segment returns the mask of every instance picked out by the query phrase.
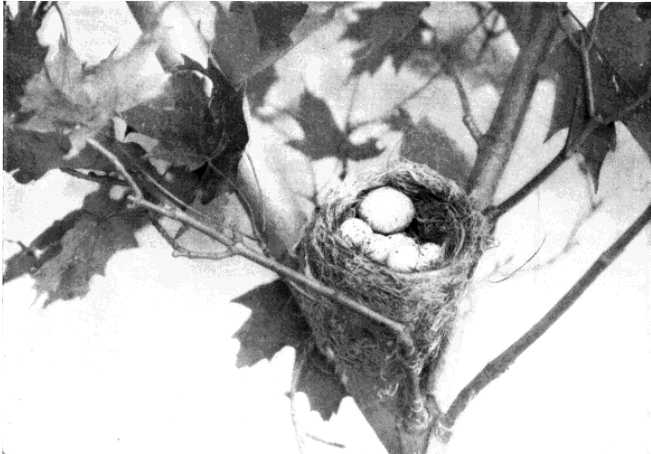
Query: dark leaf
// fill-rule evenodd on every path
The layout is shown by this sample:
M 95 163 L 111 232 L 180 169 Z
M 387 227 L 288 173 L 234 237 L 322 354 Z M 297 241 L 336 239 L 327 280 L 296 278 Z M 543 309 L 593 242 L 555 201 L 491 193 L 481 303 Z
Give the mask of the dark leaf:
M 233 336 L 240 342 L 240 349 L 237 356 L 237 367 L 250 367 L 264 359 L 269 360 L 285 346 L 292 346 L 298 348 L 310 337 L 310 329 L 288 287 L 286 283 L 279 279 L 270 283 L 259 286 L 233 301 L 251 309 L 251 316 Z
M 332 364 L 317 349 L 313 348 L 308 354 L 300 375 L 297 387 L 297 392 L 303 392 L 307 395 L 311 409 L 318 412 L 324 420 L 328 420 L 331 416 L 337 412 L 343 398 L 348 395 L 344 386 L 336 373 Z
M 445 177 L 453 180 L 462 186 L 465 182 L 471 169 L 470 164 L 467 160 L 464 153 L 454 140 L 447 135 L 444 131 L 431 123 L 426 119 L 422 119 L 416 126 L 408 129 L 405 134 L 400 151 L 401 157 L 418 163 L 425 164 Z
M 20 108 L 20 99 L 23 95 L 25 86 L 28 80 L 41 71 L 47 52 L 47 48 L 39 44 L 37 34 L 43 20 L 49 8 L 46 3 L 42 1 L 33 13 L 34 2 L 20 2 L 17 15 L 12 18 L 8 5 L 4 2 L 3 12 L 4 16 L 3 45 L 3 107 L 5 112 L 17 112 Z
M 73 228 L 80 219 L 83 214 L 81 210 L 76 210 L 61 220 L 56 221 L 36 238 L 28 247 L 22 248 L 21 252 L 16 254 L 7 260 L 5 272 L 3 276 L 3 282 L 8 282 L 27 273 L 35 272 L 38 268 L 61 252 L 61 241 L 66 232 Z
M 103 275 L 108 261 L 117 251 L 137 247 L 135 232 L 147 223 L 146 213 L 142 210 L 128 209 L 125 199 L 113 200 L 109 195 L 110 188 L 102 188 L 85 198 L 83 207 L 69 214 L 62 220 L 56 222 L 39 236 L 30 246 L 30 250 L 38 252 L 36 264 L 30 271 L 35 280 L 35 288 L 41 293 L 47 293 L 46 306 L 55 301 L 82 297 L 88 293 L 90 280 L 95 274 Z
M 596 193 L 598 190 L 599 176 L 604 161 L 608 153 L 615 150 L 616 144 L 616 131 L 615 124 L 600 125 L 585 141 L 582 147 L 581 153 L 584 158 L 584 163 L 587 171 L 594 185 Z
M 158 145 L 146 156 L 150 158 L 162 159 L 176 166 L 184 166 L 190 170 L 194 170 L 206 164 L 216 151 L 222 133 L 210 110 L 210 91 L 206 92 L 207 80 L 191 71 L 178 71 L 173 74 L 165 90 L 159 97 L 134 107 L 123 113 L 123 117 L 130 126 L 139 132 L 158 140 Z
M 360 42 L 362 46 L 353 53 L 354 64 L 351 73 L 354 77 L 367 71 L 374 74 L 388 57 L 392 58 L 393 67 L 397 71 L 405 64 L 414 51 L 422 42 L 421 32 L 425 25 L 420 19 L 421 12 L 427 7 L 427 2 L 386 2 L 376 9 L 366 9 L 357 12 L 359 16 L 357 21 L 349 24 L 343 38 Z
M 3 146 L 3 169 L 7 172 L 15 172 L 11 174 L 17 182 L 24 184 L 38 179 L 51 169 L 64 168 L 107 170 L 112 168 L 112 164 L 92 148 L 88 146 L 75 156 L 71 157 L 66 157 L 71 147 L 68 137 L 54 132 L 38 132 L 28 130 L 15 126 L 11 120 L 5 119 L 3 126 L 4 135 Z
M 304 138 L 300 140 L 290 140 L 288 144 L 302 152 L 311 159 L 319 159 L 329 156 L 334 156 L 354 160 L 362 160 L 377 156 L 382 151 L 377 146 L 376 140 L 371 139 L 361 144 L 353 144 L 347 135 L 339 129 L 328 105 L 324 99 L 316 97 L 310 91 L 305 91 L 301 96 L 298 107 L 292 115 L 298 122 L 304 132 Z
M 203 204 L 209 203 L 219 191 L 220 186 L 225 182 L 232 184 L 236 180 L 238 164 L 249 140 L 248 127 L 245 119 L 243 106 L 244 94 L 244 89 L 235 87 L 215 65 L 210 61 L 207 69 L 203 72 L 213 83 L 210 105 L 211 113 L 217 127 L 215 134 L 219 134 L 219 143 L 207 164 L 198 170 L 201 180 L 200 189 L 201 193 L 200 199 Z
M 651 77 L 651 21 L 641 21 L 636 14 L 636 5 L 628 3 L 611 3 L 602 11 L 596 44 L 590 54 L 596 113 L 604 117 L 617 113 L 640 98 L 649 88 L 649 81 Z M 557 83 L 557 90 L 551 126 L 548 135 L 548 139 L 560 130 L 569 126 L 573 117 L 576 96 L 581 96 L 584 83 L 583 69 L 579 54 L 566 40 L 553 51 L 543 70 L 543 75 L 553 77 Z M 622 121 L 651 157 L 651 109 L 647 103 Z
M 301 140 L 292 140 L 287 143 L 313 159 L 318 159 L 328 156 L 338 155 L 338 147 L 347 140 L 347 139 L 336 123 L 329 106 L 324 99 L 317 97 L 307 90 L 302 93 L 298 107 L 293 115 L 298 122 L 304 133 L 304 138 Z
M 308 4 L 301 2 L 256 2 L 252 4 L 253 19 L 259 34 L 259 46 L 261 51 L 264 51 L 275 48 L 283 48 L 291 45 L 292 41 L 289 35 L 304 16 L 308 8 Z
M 214 2 L 215 7 L 214 36 L 211 46 L 212 52 L 224 74 L 233 85 L 239 87 L 249 78 L 278 60 L 295 45 L 333 17 L 334 8 L 318 2 L 309 4 L 282 2 L 278 3 L 232 2 L 230 4 Z

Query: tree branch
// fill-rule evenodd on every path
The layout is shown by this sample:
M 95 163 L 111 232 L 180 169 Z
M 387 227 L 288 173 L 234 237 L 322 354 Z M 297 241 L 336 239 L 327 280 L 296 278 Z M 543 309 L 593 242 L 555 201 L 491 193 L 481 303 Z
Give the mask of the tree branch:
M 536 341 L 568 310 L 585 291 L 618 257 L 643 228 L 651 221 L 651 204 L 649 204 L 644 211 L 622 235 L 605 251 L 598 258 L 579 280 L 574 285 L 555 305 L 547 314 L 505 351 L 486 365 L 457 396 L 444 416 L 437 420 L 436 435 L 444 441 L 448 440 L 451 435 L 451 431 L 458 417 L 462 413 L 474 396 L 508 369 L 522 353 Z
M 617 112 L 604 119 L 596 116 L 591 119 L 575 142 L 570 145 L 569 140 L 572 135 L 569 131 L 565 145 L 556 157 L 548 164 L 531 180 L 507 199 L 498 205 L 485 210 L 484 214 L 488 216 L 490 220 L 494 222 L 505 213 L 519 203 L 531 193 L 560 167 L 566 160 L 574 155 L 589 136 L 597 128 L 602 125 L 611 123 L 622 120 L 643 105 L 651 100 L 651 89 L 634 102 Z
M 394 321 L 370 309 L 342 293 L 306 276 L 301 273 L 251 249 L 242 243 L 231 238 L 217 230 L 188 215 L 179 209 L 163 207 L 152 203 L 140 197 L 131 196 L 127 198 L 134 204 L 148 209 L 162 215 L 179 221 L 192 227 L 200 232 L 230 248 L 233 254 L 242 256 L 276 273 L 282 277 L 351 309 L 388 328 L 397 336 L 398 341 L 408 353 L 415 350 L 414 344 L 404 325 Z
M 558 22 L 553 5 L 542 8 L 538 27 L 531 40 L 525 48 L 521 49 L 506 85 L 508 88 L 501 98 L 485 140 L 478 152 L 476 161 L 469 178 L 467 189 L 480 208 L 485 208 L 490 204 L 504 170 L 512 152 L 514 143 L 520 131 L 524 117 L 528 109 L 538 78 L 538 67 L 546 56 L 550 48 L 553 36 L 558 26 Z

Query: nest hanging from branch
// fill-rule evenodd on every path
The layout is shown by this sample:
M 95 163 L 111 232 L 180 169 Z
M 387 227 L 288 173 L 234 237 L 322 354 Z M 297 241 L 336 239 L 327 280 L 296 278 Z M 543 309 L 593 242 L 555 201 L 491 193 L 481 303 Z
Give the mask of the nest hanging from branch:
M 318 211 L 306 230 L 297 250 L 304 273 L 358 301 L 372 310 L 406 326 L 416 348 L 408 357 L 399 349 L 394 332 L 367 317 L 295 285 L 293 287 L 301 308 L 310 324 L 319 349 L 340 367 L 354 369 L 368 376 L 381 377 L 390 389 L 404 376 L 405 366 L 419 373 L 427 360 L 436 357 L 454 319 L 458 302 L 466 288 L 475 265 L 490 241 L 488 223 L 466 195 L 455 183 L 442 177 L 427 166 L 402 161 L 385 171 L 373 174 L 350 185 L 342 185 Z M 416 211 L 415 219 L 404 232 L 419 244 L 436 243 L 442 247 L 442 257 L 431 269 L 420 272 L 399 272 L 370 259 L 358 248 L 354 247 L 337 231 L 343 222 L 357 215 L 358 205 L 371 190 L 386 186 L 394 188 L 411 198 Z

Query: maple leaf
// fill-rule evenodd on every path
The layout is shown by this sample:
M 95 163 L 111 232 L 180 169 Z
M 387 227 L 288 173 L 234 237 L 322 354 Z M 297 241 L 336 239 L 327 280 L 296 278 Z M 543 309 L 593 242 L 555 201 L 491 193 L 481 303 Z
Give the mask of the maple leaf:
M 302 94 L 297 107 L 291 114 L 298 122 L 304 133 L 304 139 L 288 141 L 288 145 L 297 149 L 312 159 L 319 159 L 329 156 L 336 156 L 356 160 L 363 160 L 376 156 L 381 153 L 376 140 L 371 139 L 361 144 L 353 144 L 350 139 L 338 126 L 326 101 L 306 90 Z
M 222 4 L 215 3 L 214 37 L 212 43 L 212 52 L 224 74 L 235 87 L 242 86 L 247 79 L 272 64 L 284 55 L 298 43 L 333 17 L 335 7 L 317 2 L 306 4 L 295 2 L 249 2 L 238 1 Z
M 615 150 L 616 144 L 616 128 L 614 123 L 604 125 L 600 125 L 585 141 L 582 147 L 581 153 L 584 158 L 584 165 L 588 174 L 591 178 L 596 192 L 598 191 L 599 176 L 604 161 L 607 154 Z
M 35 2 L 18 2 L 18 14 L 13 18 L 6 1 L 3 6 L 4 21 L 3 52 L 3 106 L 5 112 L 17 112 L 20 108 L 20 98 L 24 93 L 24 86 L 31 77 L 40 72 L 47 53 L 47 48 L 39 44 L 37 34 L 42 22 L 50 7 L 45 2 L 41 2 L 34 11 Z
M 301 370 L 297 386 L 297 392 L 304 392 L 308 399 L 311 409 L 318 412 L 324 420 L 328 420 L 337 412 L 342 401 L 348 394 L 333 366 L 316 348 L 312 348 L 308 354 Z
M 61 38 L 58 52 L 39 73 L 32 77 L 25 86 L 25 93 L 21 100 L 21 116 L 16 125 L 23 129 L 43 133 L 58 133 L 69 137 L 73 157 L 82 150 L 87 138 L 92 137 L 108 124 L 114 114 L 133 106 L 156 94 L 164 82 L 165 77 L 158 74 L 140 78 L 141 68 L 149 57 L 153 55 L 160 42 L 160 38 L 154 35 L 143 36 L 130 52 L 117 60 L 112 54 L 97 66 L 92 68 L 85 68 L 72 48 Z
M 252 311 L 250 317 L 233 336 L 241 343 L 236 362 L 237 368 L 250 367 L 262 360 L 271 360 L 276 353 L 286 346 L 294 347 L 298 351 L 303 350 L 310 341 L 311 331 L 287 284 L 281 280 L 276 280 L 270 283 L 259 286 L 232 301 L 243 305 Z M 347 394 L 333 367 L 322 354 L 311 348 L 299 376 L 297 391 L 306 393 L 312 409 L 319 412 L 324 419 L 328 419 L 337 411 L 342 400 Z
M 82 208 L 74 211 L 61 220 L 57 221 L 34 240 L 28 249 L 35 254 L 36 259 L 28 269 L 12 269 L 12 276 L 4 276 L 5 280 L 29 272 L 35 280 L 35 287 L 39 293 L 47 293 L 45 307 L 57 300 L 64 300 L 85 296 L 90 290 L 89 283 L 91 278 L 98 274 L 103 275 L 108 261 L 117 251 L 138 247 L 134 233 L 148 222 L 145 210 L 128 209 L 125 199 L 114 201 L 109 195 L 110 188 L 104 187 L 86 197 Z M 23 251 L 8 260 L 12 263 L 17 263 L 18 257 Z
M 89 169 L 104 171 L 113 169 L 112 164 L 91 147 L 87 146 L 78 155 L 71 157 L 67 155 L 70 148 L 70 141 L 66 136 L 53 132 L 37 132 L 23 129 L 15 126 L 13 117 L 8 118 L 5 116 L 3 124 L 3 169 L 7 172 L 11 172 L 14 179 L 18 182 L 24 184 L 38 179 L 51 169 L 60 168 Z M 106 128 L 98 134 L 100 143 L 107 144 L 111 140 L 107 138 L 110 128 Z
M 395 70 L 399 70 L 407 61 L 411 55 L 413 50 L 422 43 L 422 29 L 428 27 L 420 18 L 421 13 L 428 5 L 424 2 L 386 2 L 376 9 L 369 9 L 358 11 L 359 19 L 349 25 L 342 38 L 360 42 L 361 46 L 353 53 L 354 64 L 351 73 L 354 77 L 367 71 L 372 75 L 377 71 L 387 57 L 392 57 L 392 63 Z
M 175 166 L 183 166 L 191 170 L 195 170 L 205 164 L 210 159 L 217 148 L 221 135 L 210 111 L 210 92 L 206 93 L 206 80 L 192 71 L 181 70 L 174 73 L 159 96 L 125 111 L 122 116 L 131 128 L 159 141 L 148 153 L 147 157 L 166 161 Z
M 651 72 L 651 21 L 642 21 L 637 15 L 637 8 L 635 4 L 619 4 L 611 3 L 602 11 L 595 44 L 590 53 L 590 58 L 596 114 L 605 117 L 615 114 L 639 99 L 650 88 Z M 585 115 L 585 102 L 577 97 L 583 97 L 584 76 L 580 56 L 566 39 L 552 52 L 542 71 L 542 75 L 556 80 L 556 94 L 551 126 L 548 133 L 548 138 L 571 124 L 578 108 L 580 115 Z M 651 158 L 651 102 L 647 102 L 622 121 Z M 589 152 L 591 159 L 603 160 L 605 153 Z M 601 163 L 593 161 L 591 165 L 593 169 L 601 169 Z M 595 139 L 599 140 L 600 131 Z M 598 174 L 592 177 L 598 180 Z
M 256 287 L 233 301 L 252 310 L 250 317 L 233 336 L 240 342 L 240 349 L 238 353 L 236 365 L 240 367 L 251 367 L 261 360 L 265 359 L 269 360 L 285 346 L 300 347 L 310 336 L 310 329 L 286 283 L 280 280 Z
M 470 164 L 460 146 L 442 130 L 426 119 L 421 119 L 415 127 L 410 127 L 406 132 L 400 150 L 400 157 L 411 161 L 427 165 L 431 168 L 445 177 L 453 180 L 459 184 L 464 184 L 471 170 Z

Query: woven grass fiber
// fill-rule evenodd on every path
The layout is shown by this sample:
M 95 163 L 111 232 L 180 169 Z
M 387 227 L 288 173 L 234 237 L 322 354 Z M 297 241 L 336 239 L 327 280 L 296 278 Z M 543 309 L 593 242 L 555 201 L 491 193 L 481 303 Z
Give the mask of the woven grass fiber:
M 488 223 L 461 189 L 453 182 L 444 178 L 427 166 L 401 161 L 384 171 L 369 175 L 351 184 L 342 184 L 318 211 L 306 230 L 297 250 L 304 273 L 360 302 L 367 307 L 406 326 L 415 343 L 416 351 L 411 357 L 403 357 L 394 335 L 388 328 L 326 298 L 294 285 L 295 293 L 312 329 L 318 348 L 339 366 L 352 368 L 369 376 L 380 377 L 391 387 L 400 381 L 406 366 L 421 370 L 426 360 L 436 357 L 455 317 L 458 302 L 467 286 L 472 269 L 490 242 Z M 368 192 L 383 186 L 389 186 L 399 190 L 411 199 L 416 209 L 416 217 L 405 233 L 418 243 L 435 242 L 443 247 L 444 256 L 431 271 L 408 273 L 395 271 L 366 257 L 359 249 L 350 245 L 338 232 L 339 226 L 347 219 L 356 216 L 359 204 Z

